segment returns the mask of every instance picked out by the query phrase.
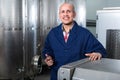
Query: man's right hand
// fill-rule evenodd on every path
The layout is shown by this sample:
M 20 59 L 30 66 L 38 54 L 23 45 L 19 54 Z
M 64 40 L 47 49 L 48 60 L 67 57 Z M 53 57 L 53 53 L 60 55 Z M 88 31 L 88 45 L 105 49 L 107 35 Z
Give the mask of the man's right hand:
M 47 54 L 45 54 L 46 57 L 44 61 L 45 61 L 45 62 L 48 66 L 52 66 L 54 62 L 52 58 L 52 57 Z

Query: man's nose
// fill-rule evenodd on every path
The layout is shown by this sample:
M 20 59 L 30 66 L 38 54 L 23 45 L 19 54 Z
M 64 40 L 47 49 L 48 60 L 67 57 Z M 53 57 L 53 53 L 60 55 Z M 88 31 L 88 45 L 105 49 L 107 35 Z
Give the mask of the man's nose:
M 68 15 L 68 14 L 67 10 L 64 14 L 64 15 Z

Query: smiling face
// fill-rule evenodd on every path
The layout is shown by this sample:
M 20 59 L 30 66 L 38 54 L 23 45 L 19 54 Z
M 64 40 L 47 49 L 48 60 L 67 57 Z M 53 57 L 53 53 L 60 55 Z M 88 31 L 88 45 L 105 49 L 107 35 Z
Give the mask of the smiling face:
M 59 10 L 59 17 L 63 24 L 64 25 L 71 25 L 73 23 L 73 19 L 74 19 L 76 15 L 74 10 L 74 6 L 71 4 L 65 3 L 62 5 L 61 6 Z

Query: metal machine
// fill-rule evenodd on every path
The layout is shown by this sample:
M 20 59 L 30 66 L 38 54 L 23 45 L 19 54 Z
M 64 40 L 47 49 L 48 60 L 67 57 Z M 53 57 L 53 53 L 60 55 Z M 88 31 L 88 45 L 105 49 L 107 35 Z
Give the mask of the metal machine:
M 40 73 L 42 69 L 42 64 L 43 64 L 41 56 L 42 47 L 47 34 L 50 30 L 52 28 L 60 23 L 60 21 L 58 18 L 58 9 L 61 3 L 62 4 L 64 2 L 71 2 L 75 5 L 77 13 L 76 21 L 77 21 L 79 25 L 81 25 L 85 27 L 86 21 L 86 16 L 85 4 L 85 0 L 0 0 L 0 79 L 11 79 L 15 80 L 19 79 L 23 79 L 30 76 L 31 80 L 33 76 L 34 78 L 34 75 Z
M 61 66 L 58 71 L 58 80 L 119 80 L 120 78 L 120 60 L 110 59 L 106 58 L 102 58 L 101 60 L 94 61 L 90 61 L 87 57 L 86 59 L 84 59 L 77 61 Z

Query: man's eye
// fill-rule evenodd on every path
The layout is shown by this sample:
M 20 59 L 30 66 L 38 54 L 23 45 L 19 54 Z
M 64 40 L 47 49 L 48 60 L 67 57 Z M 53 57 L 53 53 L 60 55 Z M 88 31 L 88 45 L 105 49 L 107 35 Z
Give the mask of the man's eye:
M 71 13 L 71 11 L 69 10 L 66 11 L 69 13 Z
M 61 13 L 70 13 L 73 12 L 69 10 L 65 11 L 63 11 L 65 10 L 61 11 Z
M 61 13 L 65 13 L 65 11 L 61 11 Z

